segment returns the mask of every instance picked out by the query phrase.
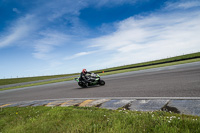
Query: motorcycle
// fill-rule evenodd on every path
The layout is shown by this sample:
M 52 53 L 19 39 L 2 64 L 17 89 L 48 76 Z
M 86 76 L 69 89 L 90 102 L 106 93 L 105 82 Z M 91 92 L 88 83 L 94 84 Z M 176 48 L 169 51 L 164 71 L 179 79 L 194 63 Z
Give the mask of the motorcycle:
M 77 81 L 79 86 L 83 88 L 85 88 L 89 86 L 100 85 L 101 86 L 105 85 L 105 81 L 103 80 L 101 80 L 100 76 L 97 74 L 91 73 L 93 74 L 90 74 L 86 75 L 88 81 L 91 81 L 88 83 L 82 80 L 80 80 L 80 77 L 73 79 L 76 81 Z

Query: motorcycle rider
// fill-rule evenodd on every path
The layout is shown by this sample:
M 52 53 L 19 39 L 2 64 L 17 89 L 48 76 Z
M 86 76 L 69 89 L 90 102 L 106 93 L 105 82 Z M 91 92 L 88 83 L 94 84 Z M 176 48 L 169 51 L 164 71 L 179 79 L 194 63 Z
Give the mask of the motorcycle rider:
M 87 79 L 87 74 L 91 74 L 89 71 L 88 73 L 86 69 L 83 69 L 80 75 L 80 80 L 82 81 L 86 81 L 84 82 L 88 83 L 92 82 Z

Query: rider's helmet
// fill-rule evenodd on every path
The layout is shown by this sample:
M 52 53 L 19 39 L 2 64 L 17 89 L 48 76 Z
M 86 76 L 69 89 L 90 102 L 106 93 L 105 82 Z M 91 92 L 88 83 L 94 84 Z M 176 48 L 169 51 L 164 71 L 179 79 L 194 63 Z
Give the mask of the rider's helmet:
M 82 72 L 84 74 L 88 71 L 85 69 L 83 69 Z

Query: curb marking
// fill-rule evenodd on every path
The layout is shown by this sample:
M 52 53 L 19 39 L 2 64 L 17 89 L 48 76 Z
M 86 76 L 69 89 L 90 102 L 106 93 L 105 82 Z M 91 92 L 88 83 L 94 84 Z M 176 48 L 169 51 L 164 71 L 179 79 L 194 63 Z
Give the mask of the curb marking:
M 19 107 L 25 107 L 33 105 L 39 102 L 35 101 L 32 101 L 32 102 L 23 103 L 18 106 Z
M 51 102 L 44 106 L 50 107 L 55 106 L 57 106 L 62 105 L 60 104 L 67 102 L 65 101 L 54 101 L 52 102 Z
M 131 103 L 133 100 L 126 100 L 115 99 L 108 101 L 104 103 L 99 107 L 101 108 L 105 108 L 115 110 L 119 108 L 123 107 Z
M 62 107 L 66 107 L 64 106 L 68 105 L 68 103 L 74 101 L 72 100 L 68 100 L 70 101 L 65 102 L 59 105 Z
M 88 104 L 87 103 L 87 107 L 94 107 L 92 106 L 98 107 L 102 105 L 104 103 L 110 101 L 110 99 L 95 99 L 95 100 Z
M 10 105 L 12 104 L 3 104 L 5 105 L 1 105 L 0 108 L 2 108 Z
M 80 99 L 82 100 L 78 99 L 79 100 L 75 99 L 77 100 L 72 100 L 62 104 L 62 107 L 73 106 L 77 106 L 84 101 L 86 100 Z
M 46 105 L 51 102 L 53 102 L 53 100 L 48 100 L 44 101 L 37 101 L 39 102 L 31 106 L 35 107 L 38 106 L 42 106 Z M 54 99 L 54 101 L 55 101 L 55 100 Z
M 86 100 L 82 102 L 79 106 L 80 107 L 85 107 L 90 103 L 95 100 Z

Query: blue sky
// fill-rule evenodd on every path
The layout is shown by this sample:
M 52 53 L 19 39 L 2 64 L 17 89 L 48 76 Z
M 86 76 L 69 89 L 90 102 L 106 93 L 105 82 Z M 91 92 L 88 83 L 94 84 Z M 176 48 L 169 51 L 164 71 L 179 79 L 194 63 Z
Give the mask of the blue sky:
M 63 74 L 79 72 L 84 68 L 90 71 L 105 68 L 153 60 L 185 54 L 196 52 L 200 51 L 200 0 L 99 0 L 47 0 L 49 1 L 41 0 L 28 1 L 22 0 L 0 0 L 0 78 L 9 78 L 37 76 Z

